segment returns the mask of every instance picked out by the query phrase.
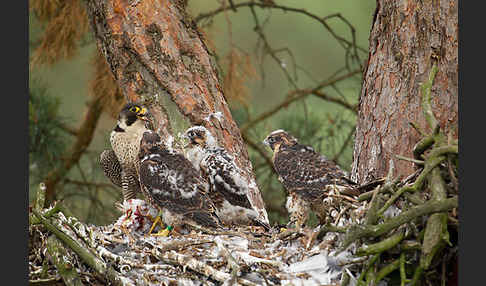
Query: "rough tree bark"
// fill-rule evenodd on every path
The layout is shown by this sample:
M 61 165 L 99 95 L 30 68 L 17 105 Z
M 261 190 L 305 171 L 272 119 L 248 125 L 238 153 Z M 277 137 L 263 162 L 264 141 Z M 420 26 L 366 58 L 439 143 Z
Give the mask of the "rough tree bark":
M 246 148 L 238 127 L 234 121 L 225 100 L 218 73 L 210 52 L 196 26 L 185 10 L 185 1 L 164 1 L 146 0 L 142 1 L 114 0 L 89 0 L 86 6 L 98 47 L 105 57 L 127 101 L 157 102 L 158 96 L 167 96 L 176 104 L 180 113 L 194 125 L 203 125 L 215 135 L 219 143 L 235 156 L 238 165 L 246 172 L 251 187 L 250 200 L 255 207 L 261 211 L 260 215 L 268 222 L 268 218 L 264 207 L 264 203 L 254 177 Z M 161 135 L 167 138 L 171 132 L 168 117 L 160 105 L 154 104 L 152 109 L 157 120 Z
M 410 121 L 428 133 L 427 125 L 420 106 L 421 98 L 419 85 L 427 79 L 433 63 L 437 63 L 438 71 L 432 89 L 432 110 L 441 127 L 446 133 L 451 131 L 457 139 L 458 100 L 458 0 L 427 1 L 396 1 L 378 0 L 370 37 L 370 51 L 359 103 L 359 110 L 353 157 L 352 178 L 360 184 L 387 175 L 390 158 L 394 161 L 395 171 L 394 176 L 406 176 L 414 172 L 413 163 L 396 159 L 395 154 L 412 158 L 412 149 L 421 136 L 410 126 Z

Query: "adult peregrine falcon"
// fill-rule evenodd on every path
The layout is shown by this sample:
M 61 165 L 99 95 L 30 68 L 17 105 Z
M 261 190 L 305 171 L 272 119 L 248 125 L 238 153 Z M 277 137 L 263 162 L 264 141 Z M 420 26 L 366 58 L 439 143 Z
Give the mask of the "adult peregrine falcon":
M 149 113 L 147 109 L 139 104 L 129 103 L 123 107 L 119 114 L 116 126 L 111 133 L 110 138 L 112 149 L 103 151 L 100 156 L 100 164 L 106 176 L 116 185 L 122 188 L 124 200 L 135 198 L 137 193 L 141 192 L 138 177 L 138 156 L 141 139 L 144 131 L 149 130 L 147 127 L 149 123 Z
M 139 155 L 140 163 L 140 180 L 142 187 L 142 191 L 151 204 L 155 206 L 161 210 L 164 223 L 174 227 L 181 226 L 185 224 L 216 228 L 221 226 L 220 221 L 215 211 L 214 206 L 207 194 L 209 187 L 207 182 L 201 177 L 199 173 L 192 165 L 182 154 L 173 152 L 168 150 L 161 140 L 159 135 L 152 131 L 148 131 L 143 134 L 141 142 Z
M 272 132 L 266 137 L 263 143 L 270 147 L 273 152 L 272 161 L 279 180 L 288 192 L 286 207 L 290 214 L 290 223 L 295 222 L 299 229 L 307 220 L 310 210 L 314 211 L 322 224 L 326 222 L 329 209 L 333 207 L 334 199 L 339 200 L 345 199 L 350 200 L 354 200 L 359 193 L 357 185 L 346 177 L 346 173 L 336 164 L 322 155 L 314 151 L 312 147 L 299 144 L 296 138 L 295 138 L 285 131 L 280 129 Z
M 224 224 L 229 225 L 235 224 L 244 225 L 248 225 L 254 223 L 261 225 L 268 229 L 270 228 L 269 224 L 260 219 L 257 213 L 252 206 L 248 197 L 248 187 L 249 183 L 235 163 L 233 157 L 223 148 L 219 147 L 216 140 L 208 130 L 202 126 L 195 126 L 186 130 L 184 134 L 189 140 L 188 149 L 186 153 L 188 159 L 210 184 L 210 191 L 209 195 L 215 205 L 217 214 L 222 220 Z

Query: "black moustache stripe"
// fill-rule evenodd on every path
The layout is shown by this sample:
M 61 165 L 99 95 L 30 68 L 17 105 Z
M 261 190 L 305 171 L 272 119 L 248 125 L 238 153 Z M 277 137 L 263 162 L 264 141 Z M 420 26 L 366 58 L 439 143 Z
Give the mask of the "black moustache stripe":
M 136 115 L 131 115 L 126 118 L 126 122 L 127 126 L 131 126 L 137 119 Z
M 119 125 L 117 125 L 114 130 L 116 132 L 125 132 L 124 128 L 123 130 Z

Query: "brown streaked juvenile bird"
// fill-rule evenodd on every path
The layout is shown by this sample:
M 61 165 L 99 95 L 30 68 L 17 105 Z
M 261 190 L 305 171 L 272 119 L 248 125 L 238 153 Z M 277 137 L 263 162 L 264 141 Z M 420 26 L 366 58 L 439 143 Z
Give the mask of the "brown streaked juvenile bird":
M 273 152 L 272 161 L 279 180 L 288 192 L 286 207 L 290 215 L 290 223 L 295 223 L 297 228 L 299 228 L 304 225 L 308 218 L 310 210 L 314 211 L 321 223 L 327 223 L 329 210 L 334 207 L 335 202 L 341 199 L 355 200 L 355 196 L 360 195 L 356 184 L 347 178 L 346 173 L 337 165 L 332 161 L 315 151 L 312 147 L 299 144 L 296 138 L 292 136 L 284 130 L 279 129 L 272 132 L 266 137 L 263 143 L 271 148 Z
M 189 140 L 186 156 L 196 169 L 200 171 L 202 175 L 209 184 L 210 188 L 209 195 L 215 205 L 217 213 L 225 225 L 248 225 L 255 224 L 263 226 L 268 230 L 270 227 L 269 223 L 259 216 L 257 212 L 252 205 L 248 196 L 250 183 L 236 164 L 233 157 L 223 148 L 218 145 L 216 140 L 210 132 L 204 126 L 194 126 L 186 130 L 184 134 Z
M 216 228 L 221 227 L 221 223 L 215 211 L 214 205 L 208 196 L 209 187 L 207 182 L 201 177 L 199 173 L 187 159 L 182 154 L 168 150 L 158 134 L 152 131 L 148 131 L 143 134 L 141 142 L 139 155 L 140 163 L 140 175 L 139 177 L 142 188 L 142 192 L 152 205 L 158 208 L 162 213 L 162 220 L 167 224 L 173 227 L 178 227 L 183 225 L 209 227 Z
M 121 187 L 124 200 L 135 198 L 137 194 L 141 192 L 138 177 L 138 167 L 139 163 L 138 158 L 140 143 L 143 133 L 148 130 L 149 123 L 149 113 L 147 109 L 141 105 L 133 103 L 128 103 L 121 110 L 118 117 L 117 124 L 110 135 L 110 142 L 113 150 L 104 150 L 100 156 L 100 164 L 106 176 L 116 185 Z

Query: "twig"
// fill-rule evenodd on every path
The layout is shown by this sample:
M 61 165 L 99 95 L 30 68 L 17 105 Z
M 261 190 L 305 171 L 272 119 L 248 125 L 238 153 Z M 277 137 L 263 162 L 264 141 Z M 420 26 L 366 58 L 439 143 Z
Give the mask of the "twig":
M 69 256 L 67 250 L 59 240 L 52 234 L 47 241 L 47 252 L 49 253 L 50 259 L 57 269 L 59 274 L 62 278 L 65 284 L 69 286 L 78 285 L 83 285 L 77 273 L 72 261 L 69 260 Z
M 424 270 L 420 265 L 418 265 L 415 270 L 411 282 L 407 285 L 410 286 L 414 286 L 419 282 L 421 277 Z
M 178 253 L 174 251 L 165 252 L 161 252 L 156 249 L 152 250 L 153 255 L 162 260 L 168 263 L 175 264 L 188 268 L 205 276 L 210 277 L 215 280 L 219 282 L 224 282 L 231 279 L 231 275 L 227 273 L 218 270 L 208 265 L 201 261 L 196 259 L 191 256 Z M 257 284 L 245 279 L 237 278 L 237 283 L 242 284 L 240 285 L 256 286 Z
M 312 91 L 308 90 L 300 90 L 299 93 L 309 93 L 327 101 L 335 103 L 340 105 L 356 113 L 357 111 L 358 106 L 356 105 L 349 104 L 349 103 L 339 98 L 332 97 L 326 94 L 321 91 L 317 90 Z
M 328 224 L 320 226 L 320 228 L 316 238 L 317 240 L 321 240 L 325 235 L 328 232 L 334 232 L 345 233 L 346 231 L 346 229 L 341 227 L 334 226 L 330 224 Z
M 59 125 L 61 129 L 70 134 L 74 136 L 77 136 L 78 134 L 78 130 L 63 123 L 59 123 L 61 124 Z
M 363 283 L 364 279 L 368 272 L 378 259 L 379 259 L 380 255 L 381 254 L 375 254 L 368 262 L 363 268 L 361 273 L 357 281 L 357 285 L 359 286 L 364 284 Z
M 406 157 L 399 155 L 395 155 L 396 158 L 402 160 L 411 162 L 416 164 L 417 165 L 421 166 L 424 165 L 424 161 L 423 160 L 419 160 Z
M 99 183 L 86 181 L 82 181 L 74 180 L 67 178 L 66 177 L 63 181 L 68 184 L 72 184 L 74 185 L 92 187 L 90 186 L 97 188 L 109 188 L 113 189 L 118 190 L 118 189 L 115 185 L 107 183 Z
M 413 154 L 415 159 L 421 159 L 421 156 L 425 151 L 427 149 L 434 144 L 435 140 L 435 134 L 432 134 L 428 136 L 423 138 L 418 142 L 416 144 L 413 149 Z
M 429 74 L 428 81 L 425 82 L 420 85 L 421 90 L 422 94 L 422 107 L 426 120 L 431 128 L 435 129 L 438 124 L 438 123 L 432 111 L 431 104 L 430 105 L 431 97 L 431 90 L 435 76 L 438 70 L 437 66 L 434 64 Z
M 379 217 L 377 214 L 380 207 L 383 202 L 382 198 L 379 194 L 381 187 L 377 186 L 373 192 L 371 202 L 365 217 L 364 222 L 365 225 L 372 225 L 376 223 L 378 221 Z
M 287 78 L 288 81 L 296 90 L 298 87 L 296 83 L 291 76 L 285 67 L 281 59 L 277 57 L 276 53 L 277 51 L 273 49 L 272 48 L 267 40 L 262 27 L 259 23 L 257 14 L 256 13 L 253 6 L 249 6 L 255 23 L 255 27 L 254 30 L 262 41 L 264 46 L 264 51 L 266 51 L 277 63 L 279 67 Z
M 87 264 L 104 277 L 105 277 L 114 285 L 122 285 L 121 279 L 119 275 L 115 270 L 108 266 L 102 261 L 88 250 L 82 246 L 77 243 L 74 239 L 70 237 L 62 231 L 57 228 L 41 215 L 37 210 L 33 210 L 34 215 L 39 219 L 46 228 L 54 234 L 64 243 L 68 246 Z
M 233 5 L 235 8 L 244 7 L 249 7 L 251 8 L 256 7 L 274 9 L 278 9 L 287 12 L 294 12 L 305 15 L 317 21 L 323 25 L 340 44 L 349 46 L 350 47 L 355 47 L 362 52 L 367 53 L 368 51 L 364 48 L 363 48 L 348 40 L 347 40 L 336 34 L 326 22 L 329 18 L 324 17 L 322 18 L 307 11 L 303 9 L 294 8 L 281 5 L 272 5 L 270 6 L 263 3 L 255 2 L 244 2 Z M 216 15 L 228 9 L 232 9 L 229 7 L 221 6 L 213 11 L 202 13 L 195 17 L 194 20 L 197 23 L 206 18 L 214 17 Z M 334 14 L 329 16 L 332 17 L 338 17 Z M 339 19 L 343 19 L 342 15 Z M 353 41 L 355 41 L 354 38 L 353 36 Z
M 387 183 L 379 188 L 379 193 L 385 193 L 385 192 L 389 193 L 393 193 L 396 185 L 397 184 L 399 180 L 397 179 L 390 183 Z M 373 195 L 375 190 L 374 188 L 373 190 L 363 193 L 357 198 L 358 202 L 362 202 L 362 201 L 370 199 Z M 359 187 L 362 188 L 366 188 L 369 183 L 361 186 Z M 370 183 L 375 183 L 375 181 L 374 181 Z M 378 181 L 381 182 L 383 181 Z
M 339 158 L 344 152 L 346 148 L 351 141 L 352 138 L 355 131 L 356 126 L 355 126 L 353 127 L 352 127 L 340 149 L 335 155 L 332 159 L 332 161 L 337 162 L 337 161 Z
M 379 271 L 378 272 L 376 275 L 375 283 L 377 283 L 382 279 L 388 275 L 390 273 L 399 268 L 400 264 L 400 260 L 398 259 L 395 260 L 384 267 Z
M 56 191 L 55 189 L 57 185 L 67 173 L 79 160 L 82 154 L 85 152 L 91 141 L 103 108 L 101 98 L 94 98 L 90 103 L 84 120 L 78 131 L 78 134 L 75 142 L 67 153 L 62 156 L 63 162 L 60 166 L 49 172 L 46 178 L 45 183 L 47 189 L 46 192 L 46 199 L 47 203 L 51 203 L 56 198 Z
M 433 258 L 442 248 L 446 242 L 450 244 L 449 239 L 449 234 L 447 230 L 447 220 L 448 216 L 447 213 L 438 213 L 430 216 L 427 221 L 422 246 L 422 252 L 420 260 L 420 264 L 424 271 L 428 269 Z M 431 201 L 442 202 L 447 196 L 445 186 L 438 167 L 437 167 L 432 170 L 429 180 L 429 184 L 431 192 Z
M 272 171 L 273 172 L 275 173 L 275 170 L 274 170 L 271 158 L 265 152 L 259 145 L 250 139 L 248 137 L 246 133 L 242 132 L 241 134 L 243 139 L 248 145 L 249 146 L 260 154 Z
M 304 90 L 296 90 L 289 92 L 285 100 L 273 108 L 261 114 L 252 120 L 242 125 L 240 129 L 243 134 L 250 128 L 254 126 L 260 122 L 275 114 L 282 109 L 289 106 L 292 103 L 298 100 L 303 98 L 308 95 L 315 90 L 317 90 L 336 83 L 340 81 L 351 77 L 362 72 L 359 70 L 355 70 L 351 72 L 323 83 L 312 89 L 307 89 L 303 91 Z M 341 102 L 343 101 L 341 100 L 334 103 Z
M 349 227 L 340 249 L 343 250 L 349 246 L 352 242 L 365 237 L 376 237 L 386 233 L 393 229 L 418 217 L 434 213 L 448 211 L 458 206 L 458 200 L 457 195 L 439 202 L 437 201 L 428 201 L 421 205 L 412 208 L 404 212 L 397 216 L 390 219 L 386 222 L 378 225 L 366 226 L 354 224 Z
M 29 285 L 54 285 L 57 283 L 55 282 L 59 282 L 63 279 L 62 278 L 61 276 L 56 276 L 51 278 L 41 279 L 29 280 Z
M 405 266 L 406 259 L 405 252 L 402 252 L 400 255 L 399 261 L 400 263 L 400 274 L 401 282 L 400 286 L 405 286 L 406 281 L 407 281 L 406 277 Z
M 392 248 L 402 241 L 405 236 L 405 232 L 406 231 L 402 230 L 401 231 L 381 241 L 374 244 L 366 245 L 364 245 L 357 250 L 356 255 L 360 256 L 364 256 L 376 254 L 381 253 L 391 248 Z
M 421 189 L 427 176 L 432 169 L 445 160 L 445 157 L 441 156 L 439 157 L 434 157 L 426 160 L 424 168 L 412 186 L 408 185 L 400 188 L 397 192 L 395 192 L 392 196 L 378 212 L 378 216 L 382 216 L 385 211 L 405 192 L 414 192 Z

